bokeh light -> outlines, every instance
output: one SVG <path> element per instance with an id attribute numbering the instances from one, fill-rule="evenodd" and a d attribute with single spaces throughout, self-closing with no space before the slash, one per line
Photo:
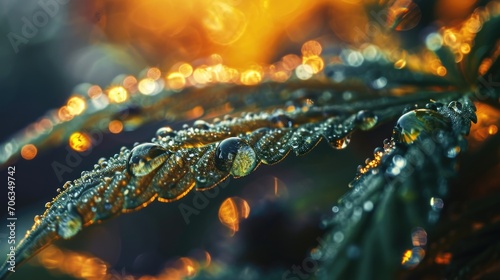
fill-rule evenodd
<path id="1" fill-rule="evenodd" d="M 82 152 L 86 151 L 91 148 L 92 144 L 90 137 L 85 133 L 80 132 L 76 132 L 72 134 L 71 134 L 69 138 L 69 146 L 74 150 L 78 152 Z"/>

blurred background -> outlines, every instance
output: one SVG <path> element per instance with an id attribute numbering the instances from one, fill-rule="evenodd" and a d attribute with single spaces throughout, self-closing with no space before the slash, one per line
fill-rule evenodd
<path id="1" fill-rule="evenodd" d="M 74 87 L 81 83 L 90 83 L 106 89 L 119 74 L 137 74 L 152 66 L 167 74 L 181 64 L 200 65 L 222 63 L 236 69 L 263 69 L 290 54 L 300 56 L 303 44 L 310 40 L 321 42 L 324 50 L 336 45 L 363 46 L 367 41 L 401 54 L 401 48 L 411 50 L 422 44 L 426 35 L 443 25 L 452 26 L 463 21 L 478 6 L 485 4 L 480 1 L 378 1 L 358 0 L 326 1 L 220 0 L 214 1 L 192 0 L 179 1 L 169 0 L 91 0 L 87 1 L 55 0 L 0 0 L 0 116 L 2 120 L 1 143 L 51 109 L 60 107 L 72 96 Z M 102 279 L 106 273 L 121 279 L 135 275 L 137 279 L 155 279 L 146 275 L 164 275 L 165 279 L 177 279 L 183 275 L 194 275 L 201 267 L 214 275 L 233 266 L 243 267 L 249 278 L 256 274 L 268 275 L 270 280 L 278 278 L 293 265 L 300 265 L 304 259 L 317 245 L 323 231 L 320 221 L 347 187 L 358 165 L 391 133 L 392 125 L 388 124 L 354 139 L 346 150 L 334 151 L 324 143 L 304 157 L 289 156 L 284 162 L 272 167 L 263 166 L 246 178 L 228 181 L 213 198 L 205 196 L 207 205 L 199 209 L 194 206 L 200 198 L 192 193 L 178 202 L 166 204 L 155 203 L 138 212 L 124 215 L 100 225 L 93 225 L 69 241 L 60 241 L 19 269 L 11 279 L 68 279 Z M 62 185 L 51 164 L 64 161 L 72 147 L 65 143 L 55 148 L 40 152 L 28 160 L 15 161 L 17 232 L 18 241 L 32 224 L 34 216 L 43 212 L 45 203 L 51 200 Z M 100 157 L 111 157 L 123 146 L 131 147 L 134 142 L 149 141 L 158 127 L 166 125 L 179 129 L 183 122 L 156 121 L 131 131 L 104 134 L 101 142 L 84 155 L 81 164 L 63 176 L 64 181 L 76 179 L 82 170 L 90 170 Z M 7 233 L 0 224 L 0 256 L 5 256 Z M 372 29 L 378 26 L 395 27 L 383 36 L 373 37 Z M 402 6 L 412 13 L 401 23 L 395 23 Z M 181 210 L 187 206 L 199 210 L 187 219 Z M 6 205 L 6 192 L 1 197 L 2 205 Z M 5 221 L 6 211 L 1 210 L 1 221 Z"/>

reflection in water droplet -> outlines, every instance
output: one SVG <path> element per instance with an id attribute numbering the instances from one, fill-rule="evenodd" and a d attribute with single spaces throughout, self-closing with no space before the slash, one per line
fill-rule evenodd
<path id="1" fill-rule="evenodd" d="M 160 166 L 161 164 L 165 162 L 169 154 L 164 148 L 159 145 L 151 143 L 144 143 L 133 148 L 129 156 L 127 163 L 127 169 L 130 174 L 136 176 L 143 176 L 149 173 Z"/>
<path id="2" fill-rule="evenodd" d="M 286 115 L 282 114 L 279 115 L 271 116 L 270 121 L 274 124 L 279 128 L 283 128 L 284 127 L 288 128 L 293 127 L 294 124 L 293 119 L 292 119 Z"/>
<path id="3" fill-rule="evenodd" d="M 337 139 L 334 140 L 329 143 L 333 148 L 338 149 L 343 149 L 347 147 L 350 142 L 352 136 L 348 135 L 343 138 Z"/>
<path id="4" fill-rule="evenodd" d="M 361 130 L 368 130 L 374 127 L 377 123 L 378 117 L 371 111 L 365 110 L 361 110 L 363 111 L 359 111 L 356 115 L 356 122 Z"/>
<path id="5" fill-rule="evenodd" d="M 393 134 L 394 139 L 402 143 L 410 144 L 414 142 L 419 136 L 423 132 L 427 133 L 431 133 L 437 130 L 449 130 L 450 128 L 449 120 L 439 113 L 432 110 L 426 109 L 417 109 L 409 112 L 400 117 L 394 129 Z"/>
<path id="6" fill-rule="evenodd" d="M 433 197 L 430 200 L 430 206 L 435 210 L 440 210 L 444 207 L 444 203 L 442 199 L 441 198 Z"/>
<path id="7" fill-rule="evenodd" d="M 235 177 L 245 176 L 251 173 L 256 166 L 258 161 L 254 150 L 242 139 L 238 137 L 231 137 L 222 141 L 217 145 L 215 153 L 215 166 L 222 171 L 228 171 Z"/>
<path id="8" fill-rule="evenodd" d="M 67 208 L 67 212 L 62 215 L 59 220 L 57 231 L 58 235 L 65 239 L 70 238 L 78 233 L 82 228 L 82 219 L 78 213 L 74 204 L 68 204 Z"/>

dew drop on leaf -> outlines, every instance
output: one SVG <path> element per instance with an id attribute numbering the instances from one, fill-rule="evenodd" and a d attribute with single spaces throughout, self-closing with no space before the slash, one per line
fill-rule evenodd
<path id="1" fill-rule="evenodd" d="M 393 136 L 396 141 L 403 143 L 410 144 L 414 142 L 419 136 L 423 132 L 427 133 L 431 133 L 437 130 L 449 130 L 449 120 L 439 113 L 435 111 L 428 109 L 417 109 L 408 112 L 399 118 L 393 132 Z"/>
<path id="2" fill-rule="evenodd" d="M 215 166 L 222 171 L 229 171 L 232 176 L 239 177 L 247 175 L 253 171 L 258 161 L 254 150 L 242 139 L 238 137 L 231 137 L 222 141 L 217 145 L 215 153 Z"/>
<path id="3" fill-rule="evenodd" d="M 158 167 L 165 162 L 167 158 L 169 153 L 161 146 L 156 144 L 150 143 L 144 143 L 133 148 L 129 156 L 127 163 L 127 169 L 130 174 L 136 176 L 143 176 L 147 174 Z"/>

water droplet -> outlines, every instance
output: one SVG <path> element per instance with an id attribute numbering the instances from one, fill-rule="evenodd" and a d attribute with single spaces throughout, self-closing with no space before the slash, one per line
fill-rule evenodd
<path id="1" fill-rule="evenodd" d="M 400 117 L 394 129 L 393 134 L 394 139 L 402 143 L 410 144 L 414 142 L 419 136 L 423 132 L 427 133 L 431 133 L 438 129 L 449 130 L 450 128 L 449 120 L 439 113 L 435 111 L 427 109 L 418 109 L 409 112 Z"/>
<path id="2" fill-rule="evenodd" d="M 157 130 L 156 132 L 156 136 L 160 138 L 163 138 L 169 136 L 169 137 L 173 137 L 177 134 L 171 127 L 165 126 L 167 127 L 162 127 Z"/>
<path id="3" fill-rule="evenodd" d="M 430 206 L 431 206 L 433 210 L 440 210 L 444 207 L 444 203 L 442 199 L 441 198 L 433 197 L 430 200 Z"/>
<path id="4" fill-rule="evenodd" d="M 333 214 L 334 213 L 338 213 L 340 209 L 339 208 L 338 206 L 333 206 L 332 209 Z"/>
<path id="5" fill-rule="evenodd" d="M 139 176 L 143 176 L 149 173 L 158 167 L 165 162 L 168 157 L 169 153 L 165 149 L 159 145 L 151 143 L 144 143 L 132 149 L 127 162 L 127 168 L 128 172 L 132 175 Z"/>
<path id="6" fill-rule="evenodd" d="M 456 112 L 457 113 L 461 113 L 462 111 L 463 106 L 460 102 L 456 101 L 451 101 L 448 106 L 450 108 Z"/>
<path id="7" fill-rule="evenodd" d="M 215 166 L 222 171 L 229 171 L 231 175 L 238 177 L 247 175 L 253 171 L 258 161 L 254 150 L 242 139 L 238 137 L 231 137 L 222 141 L 217 145 L 215 153 Z"/>
<path id="8" fill-rule="evenodd" d="M 35 224 L 39 224 L 41 221 L 41 216 L 39 215 L 35 215 L 34 220 Z"/>
<path id="9" fill-rule="evenodd" d="M 209 125 L 206 121 L 202 120 L 196 120 L 193 124 L 193 128 L 201 129 L 204 130 L 208 130 L 210 127 L 210 123 Z"/>
<path id="10" fill-rule="evenodd" d="M 51 202 L 48 202 L 45 204 L 45 208 L 51 208 L 49 207 L 53 204 Z"/>
<path id="11" fill-rule="evenodd" d="M 67 210 L 59 219 L 57 230 L 58 235 L 62 237 L 63 239 L 67 239 L 72 237 L 78 233 L 82 228 L 82 219 L 76 209 L 76 206 L 73 204 L 67 204 Z"/>
<path id="12" fill-rule="evenodd" d="M 206 183 L 207 179 L 206 177 L 202 176 L 198 176 L 197 175 L 196 180 L 201 183 Z"/>
<path id="13" fill-rule="evenodd" d="M 368 130 L 372 128 L 377 124 L 378 118 L 372 111 L 364 110 L 360 111 L 356 114 L 356 119 L 355 119 L 358 126 L 361 130 Z"/>
<path id="14" fill-rule="evenodd" d="M 334 141 L 330 141 L 330 144 L 333 148 L 338 149 L 343 149 L 347 147 L 350 142 L 352 136 L 348 135 L 343 138 L 337 139 L 332 140 Z"/>

